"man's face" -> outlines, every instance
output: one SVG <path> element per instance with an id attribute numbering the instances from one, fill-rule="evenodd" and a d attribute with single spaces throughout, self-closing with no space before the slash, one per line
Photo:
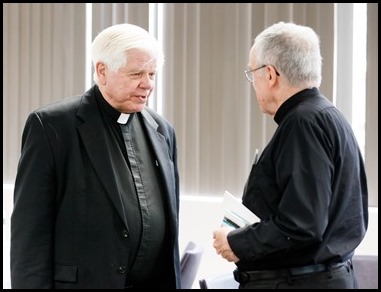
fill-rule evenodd
<path id="1" fill-rule="evenodd" d="M 102 94 L 109 104 L 119 111 L 125 113 L 139 112 L 143 110 L 154 87 L 156 72 L 156 62 L 149 53 L 136 49 L 132 49 L 127 52 L 127 65 L 114 72 L 110 71 L 107 67 L 104 67 L 103 72 L 103 78 L 100 77 L 99 84 Z"/>

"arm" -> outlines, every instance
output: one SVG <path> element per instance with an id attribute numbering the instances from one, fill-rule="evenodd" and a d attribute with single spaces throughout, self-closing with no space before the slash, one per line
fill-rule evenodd
<path id="1" fill-rule="evenodd" d="M 15 183 L 14 198 L 14 207 L 11 219 L 11 280 L 12 288 L 52 288 L 54 268 L 53 263 L 55 208 L 55 196 L 56 184 L 54 172 L 54 164 L 52 152 L 48 139 L 45 126 L 37 114 L 34 113 L 29 116 L 24 129 L 22 140 L 22 150 Z"/>

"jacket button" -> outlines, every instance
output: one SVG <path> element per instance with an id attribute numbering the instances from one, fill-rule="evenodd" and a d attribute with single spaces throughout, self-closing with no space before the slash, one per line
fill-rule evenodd
<path id="1" fill-rule="evenodd" d="M 118 268 L 118 272 L 121 274 L 125 274 L 127 270 L 126 266 L 121 266 Z"/>
<path id="2" fill-rule="evenodd" d="M 127 230 L 123 230 L 122 232 L 122 236 L 125 238 L 126 238 L 130 235 L 129 234 Z"/>

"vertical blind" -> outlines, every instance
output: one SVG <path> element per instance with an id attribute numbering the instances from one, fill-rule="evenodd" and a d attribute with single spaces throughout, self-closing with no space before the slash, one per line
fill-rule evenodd
<path id="1" fill-rule="evenodd" d="M 42 3 L 3 3 L 3 183 L 14 183 L 18 160 L 20 156 L 22 131 L 28 114 L 36 108 L 63 97 L 82 93 L 85 88 L 85 8 L 85 4 Z"/>
<path id="2" fill-rule="evenodd" d="M 369 197 L 369 206 L 378 206 L 378 3 L 367 3 L 367 16 L 367 60 L 366 83 L 366 110 L 365 133 L 365 153 L 366 169 L 370 199 Z"/>
<path id="3" fill-rule="evenodd" d="M 167 55 L 167 59 L 163 74 L 164 82 L 163 114 L 172 121 L 176 128 L 179 142 L 179 157 L 182 188 L 186 194 L 202 195 L 206 194 L 221 195 L 226 188 L 237 196 L 241 195 L 254 153 L 256 149 L 262 150 L 274 132 L 276 125 L 271 118 L 262 114 L 257 104 L 252 87 L 246 80 L 243 72 L 247 67 L 249 51 L 256 35 L 266 27 L 279 20 L 296 22 L 314 27 L 318 34 L 322 34 L 322 52 L 325 56 L 326 65 L 323 69 L 323 74 L 328 77 L 322 84 L 321 90 L 327 93 L 328 97 L 332 95 L 333 55 L 332 47 L 334 34 L 334 4 L 273 4 L 239 3 L 217 4 L 184 3 L 164 5 L 164 48 Z"/>
<path id="4" fill-rule="evenodd" d="M 93 3 L 92 8 L 92 21 L 91 30 L 92 38 L 105 27 L 122 22 L 134 23 L 148 30 L 152 25 L 150 21 L 150 7 L 162 11 L 163 27 L 162 39 L 166 60 L 160 76 L 161 83 L 157 87 L 161 97 L 162 113 L 174 126 L 177 134 L 181 190 L 181 194 L 221 196 L 225 188 L 240 197 L 256 149 L 263 150 L 277 126 L 272 119 L 261 112 L 257 104 L 252 87 L 246 80 L 243 72 L 247 65 L 249 51 L 255 36 L 266 27 L 278 21 L 291 21 L 313 27 L 320 37 L 323 60 L 323 80 L 320 90 L 331 100 L 333 95 L 335 75 L 334 65 L 335 25 L 335 3 L 294 4 L 264 3 L 229 3 L 225 4 L 197 3 Z M 85 88 L 86 65 L 86 3 L 73 4 L 49 3 L 3 3 L 3 183 L 13 183 L 20 153 L 21 135 L 28 112 L 59 98 L 84 92 Z M 367 82 L 366 161 L 369 180 L 370 205 L 378 206 L 378 137 L 377 112 L 378 98 L 378 4 L 368 4 L 368 61 Z"/>

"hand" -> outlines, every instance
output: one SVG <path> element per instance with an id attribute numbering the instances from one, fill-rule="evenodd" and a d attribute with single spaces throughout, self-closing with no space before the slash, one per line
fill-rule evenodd
<path id="1" fill-rule="evenodd" d="M 239 261 L 239 259 L 234 253 L 231 249 L 229 244 L 227 238 L 228 233 L 232 230 L 232 228 L 226 227 L 221 227 L 213 232 L 213 237 L 214 239 L 213 246 L 216 250 L 217 254 L 221 255 L 223 258 L 230 262 L 235 262 L 235 263 Z"/>

